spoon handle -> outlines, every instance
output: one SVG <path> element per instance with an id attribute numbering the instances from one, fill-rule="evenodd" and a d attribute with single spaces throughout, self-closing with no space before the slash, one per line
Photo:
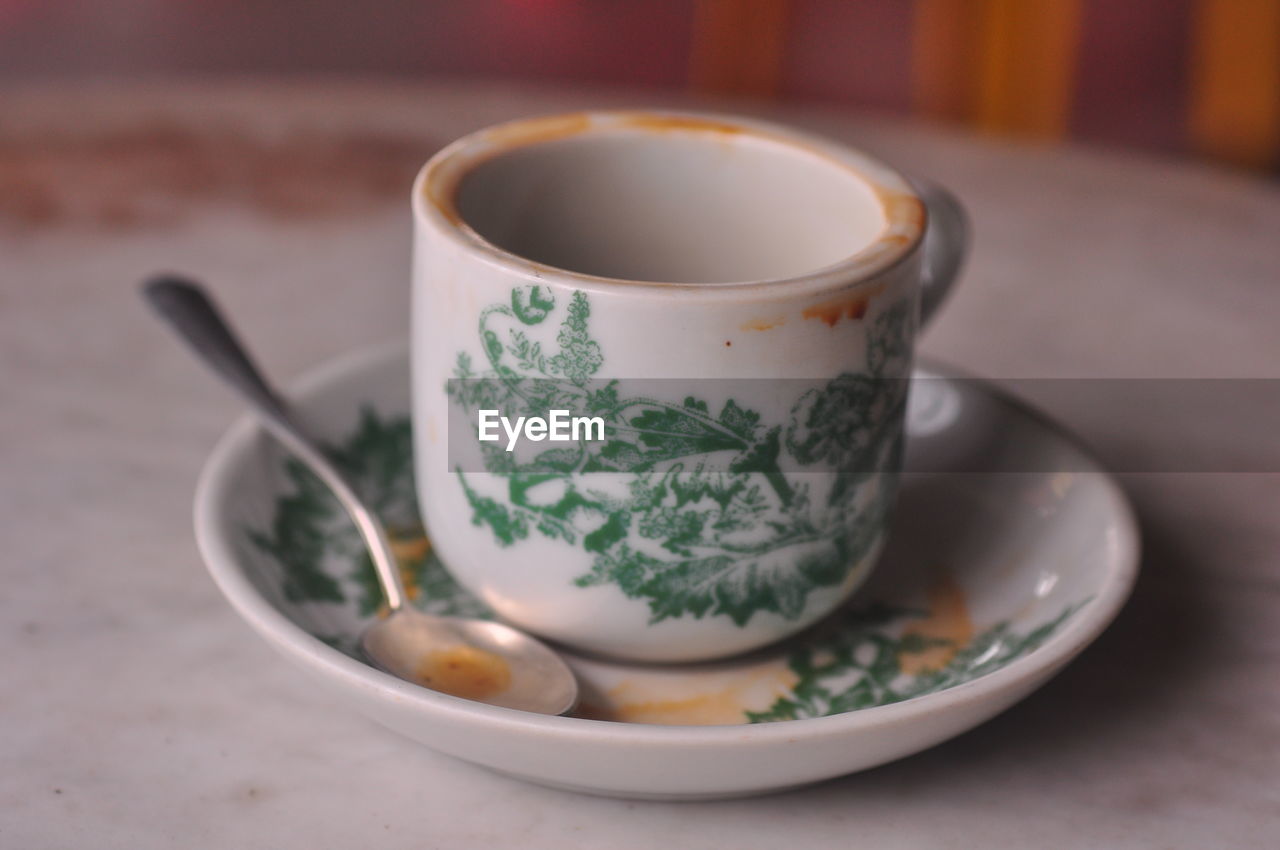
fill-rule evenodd
<path id="1" fill-rule="evenodd" d="M 151 280 L 143 286 L 144 297 L 160 317 L 167 321 L 189 348 L 229 386 L 240 394 L 270 433 L 298 458 L 329 487 L 354 522 L 367 547 L 389 607 L 393 612 L 404 606 L 406 597 L 398 566 L 382 523 L 360 500 L 338 470 L 298 425 L 285 401 L 266 381 L 213 302 L 198 284 L 173 276 L 162 276 Z"/>

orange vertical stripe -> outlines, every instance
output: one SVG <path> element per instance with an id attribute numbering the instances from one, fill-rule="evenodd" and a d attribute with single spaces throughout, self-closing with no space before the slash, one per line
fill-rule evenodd
<path id="1" fill-rule="evenodd" d="M 1060 138 L 1068 128 L 1080 27 L 1080 0 L 918 0 L 915 38 L 916 104 L 926 114 L 948 118 L 958 117 L 986 131 L 1038 138 Z"/>
<path id="2" fill-rule="evenodd" d="M 692 87 L 702 92 L 770 97 L 776 96 L 781 88 L 783 64 L 786 44 L 789 0 L 696 0 L 690 75 Z"/>
<path id="3" fill-rule="evenodd" d="M 970 0 L 917 0 L 913 28 L 912 65 L 913 75 L 913 100 L 916 111 L 928 117 L 957 122 L 967 122 L 972 118 L 974 100 L 973 80 L 976 63 L 976 39 L 980 17 L 975 14 L 975 4 Z"/>
<path id="4" fill-rule="evenodd" d="M 1197 0 L 1193 41 L 1190 128 L 1193 146 L 1202 153 L 1245 167 L 1264 168 L 1280 162 L 1280 3 L 1275 0 Z"/>

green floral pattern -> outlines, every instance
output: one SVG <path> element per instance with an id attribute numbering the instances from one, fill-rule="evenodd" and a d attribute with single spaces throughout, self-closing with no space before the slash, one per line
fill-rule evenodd
<path id="1" fill-rule="evenodd" d="M 956 686 L 1003 667 L 1044 643 L 1080 606 L 1070 606 L 1049 620 L 1022 632 L 1007 621 L 985 629 L 963 646 L 910 633 L 907 628 L 929 612 L 899 604 L 876 604 L 843 610 L 789 642 L 781 651 L 796 684 L 764 711 L 744 711 L 742 722 L 773 722 L 829 715 L 897 702 Z M 352 657 L 359 657 L 357 638 L 362 624 L 375 614 L 382 603 L 372 568 L 352 524 L 320 481 L 294 460 L 285 459 L 280 470 L 282 486 L 266 528 L 246 528 L 247 541 L 279 570 L 280 596 L 295 618 L 318 623 L 299 611 L 318 608 L 344 614 L 345 626 L 333 632 L 309 625 L 315 636 Z M 413 483 L 410 424 L 406 415 L 383 416 L 365 407 L 352 434 L 327 450 L 364 499 L 373 505 L 391 530 L 413 603 L 430 614 L 490 617 L 489 610 L 454 581 L 423 537 Z M 644 521 L 656 525 L 650 533 L 678 541 L 699 533 L 684 512 L 660 510 L 647 513 Z M 904 669 L 902 657 L 940 645 L 953 651 L 942 668 L 912 673 Z M 740 510 L 749 515 L 753 497 L 740 491 L 717 494 L 726 507 L 713 521 L 720 522 Z M 661 497 L 689 501 L 700 494 L 667 495 Z M 608 531 L 594 544 L 608 551 Z M 651 476 L 643 487 L 667 486 Z M 736 498 L 749 507 L 728 508 Z"/>
<path id="2" fill-rule="evenodd" d="M 282 595 L 286 601 L 352 605 L 360 618 L 376 614 L 383 600 L 372 562 L 353 524 L 326 486 L 298 460 L 285 458 L 282 472 L 292 491 L 276 499 L 274 517 L 269 529 L 250 529 L 247 536 L 254 547 L 276 560 L 283 571 Z M 412 434 L 408 417 L 382 418 L 370 407 L 363 408 L 356 431 L 339 446 L 326 446 L 326 452 L 360 496 L 381 516 L 393 540 L 422 544 L 399 547 L 400 566 L 408 590 L 422 608 L 432 614 L 492 617 L 486 607 L 461 591 L 425 541 L 418 510 L 412 472 Z"/>
<path id="3" fill-rule="evenodd" d="M 536 286 L 513 289 L 509 302 L 487 306 L 478 322 L 484 365 L 478 367 L 468 352 L 460 352 L 446 391 L 472 422 L 480 409 L 498 409 L 507 417 L 545 415 L 551 408 L 604 419 L 606 440 L 563 444 L 520 459 L 495 443 L 480 443 L 486 471 L 503 476 L 505 492 L 484 492 L 459 469 L 458 477 L 477 525 L 487 526 L 499 546 L 510 547 L 536 533 L 591 554 L 592 567 L 575 581 L 581 587 L 610 584 L 648 605 L 651 622 L 680 617 L 723 616 L 740 626 L 765 610 L 792 620 L 802 616 L 812 590 L 839 585 L 876 549 L 893 498 L 900 455 L 905 386 L 913 321 L 905 299 L 880 311 L 867 327 L 867 374 L 844 374 L 796 399 L 787 421 L 771 422 L 732 399 L 716 407 L 694 396 L 674 400 L 630 395 L 624 382 L 596 380 L 606 353 L 590 333 L 591 304 L 587 295 L 576 290 L 560 305 L 550 288 Z M 634 473 L 628 492 L 620 495 L 593 487 L 590 472 Z M 782 474 L 783 467 L 843 471 L 822 487 Z M 729 460 L 709 469 L 712 454 Z M 553 335 L 542 327 L 560 317 Z"/>
<path id="4" fill-rule="evenodd" d="M 765 712 L 746 712 L 750 722 L 766 722 L 823 716 L 890 704 L 947 689 L 999 669 L 1041 645 L 1079 606 L 1068 607 L 1053 619 L 1024 634 L 1016 634 L 1007 621 L 990 628 L 960 647 L 951 640 L 912 634 L 894 636 L 893 624 L 928 613 L 882 606 L 877 606 L 833 620 L 825 634 L 816 634 L 790 654 L 787 664 L 798 679 L 788 695 L 780 698 Z M 904 671 L 901 658 L 938 646 L 955 652 L 944 666 L 913 675 Z"/>

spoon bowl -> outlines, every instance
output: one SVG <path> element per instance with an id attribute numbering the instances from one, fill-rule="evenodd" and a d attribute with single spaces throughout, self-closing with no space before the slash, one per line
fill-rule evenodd
<path id="1" fill-rule="evenodd" d="M 396 676 L 454 696 L 486 702 L 490 704 L 553 715 L 566 713 L 574 707 L 578 692 L 571 672 L 558 654 L 510 626 L 496 622 L 450 617 L 431 617 L 411 608 L 403 608 L 369 626 L 361 636 L 361 646 L 367 658 L 378 668 Z"/>

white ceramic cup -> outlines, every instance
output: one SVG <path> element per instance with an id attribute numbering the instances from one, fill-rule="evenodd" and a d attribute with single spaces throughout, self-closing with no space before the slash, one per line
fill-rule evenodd
<path id="1" fill-rule="evenodd" d="M 964 217 L 954 198 L 933 186 L 919 191 L 892 169 L 850 148 L 772 124 L 736 118 L 672 113 L 596 112 L 518 121 L 468 135 L 432 157 L 415 182 L 412 344 L 416 477 L 427 532 L 453 576 L 508 621 L 539 635 L 588 651 L 654 662 L 708 659 L 753 649 L 792 634 L 833 610 L 865 579 L 882 545 L 900 460 L 905 390 L 922 300 L 929 313 L 959 270 L 968 240 Z M 519 451 L 478 439 L 483 409 L 519 407 L 543 390 L 572 409 L 598 414 L 610 431 L 555 444 L 527 430 Z"/>

